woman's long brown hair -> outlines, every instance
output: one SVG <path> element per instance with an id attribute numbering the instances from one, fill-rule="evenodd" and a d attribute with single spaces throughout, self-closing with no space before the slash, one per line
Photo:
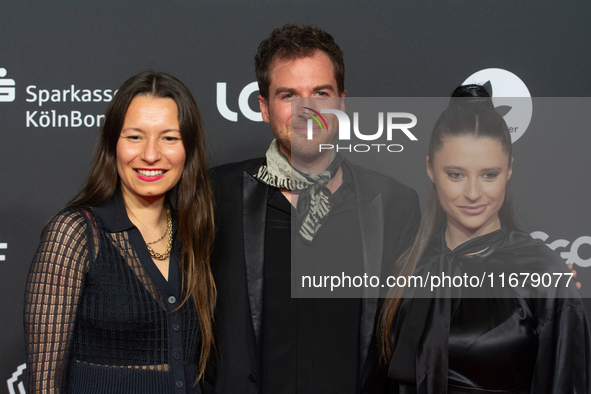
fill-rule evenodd
<path id="1" fill-rule="evenodd" d="M 509 161 L 509 167 L 512 163 L 512 150 L 511 139 L 508 128 L 502 116 L 495 111 L 489 96 L 485 89 L 478 85 L 466 85 L 456 89 L 448 107 L 440 116 L 432 133 L 429 146 L 429 162 L 433 163 L 435 156 L 443 147 L 445 140 L 456 137 L 468 137 L 491 139 L 499 142 Z M 410 248 L 401 255 L 394 265 L 395 269 L 394 275 L 407 277 L 413 274 L 418 262 L 431 242 L 446 221 L 446 215 L 440 203 L 434 183 L 420 224 L 419 230 Z M 395 321 L 397 310 L 401 303 L 406 288 L 392 287 L 383 303 L 378 325 L 378 334 L 380 346 L 380 360 L 383 365 L 390 362 L 394 350 L 391 335 Z M 500 219 L 511 229 L 518 230 L 520 227 L 514 213 L 511 189 L 509 183 L 506 188 L 504 200 L 499 212 Z"/>
<path id="2" fill-rule="evenodd" d="M 203 379 L 207 361 L 216 352 L 214 337 L 214 310 L 217 293 L 210 266 L 210 256 L 213 246 L 215 232 L 212 193 L 208 175 L 205 136 L 197 104 L 187 87 L 174 77 L 164 73 L 143 72 L 127 80 L 116 93 L 107 110 L 96 149 L 94 164 L 82 189 L 68 205 L 99 206 L 113 195 L 120 181 L 117 169 L 116 156 L 116 147 L 127 110 L 133 98 L 141 95 L 173 99 L 177 105 L 181 136 L 186 156 L 183 172 L 178 183 L 166 196 L 178 213 L 179 225 L 177 234 L 182 244 L 183 296 L 180 306 L 192 299 L 196 306 L 201 332 L 201 349 L 198 379 Z"/>

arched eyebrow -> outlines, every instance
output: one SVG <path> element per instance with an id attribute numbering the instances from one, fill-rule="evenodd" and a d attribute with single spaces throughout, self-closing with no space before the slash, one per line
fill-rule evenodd
<path id="1" fill-rule="evenodd" d="M 449 166 L 443 166 L 444 170 L 448 171 L 450 170 L 465 171 L 464 167 L 451 165 Z M 484 172 L 491 172 L 500 171 L 504 168 L 502 167 L 488 167 L 490 168 L 485 168 L 479 171 Z"/>
<path id="2" fill-rule="evenodd" d="M 122 133 L 126 131 L 135 131 L 143 133 L 145 133 L 145 131 L 143 129 L 135 127 L 128 127 L 126 128 L 121 130 L 121 134 Z M 159 131 L 159 134 L 162 134 L 168 132 L 179 132 L 180 134 L 180 130 L 178 129 L 172 128 L 170 129 L 166 129 Z"/>
<path id="3" fill-rule="evenodd" d="M 144 133 L 144 130 L 140 128 L 132 127 L 127 127 L 123 129 L 122 128 L 121 133 L 122 133 L 126 131 L 135 131 L 139 132 Z"/>
<path id="4" fill-rule="evenodd" d="M 454 170 L 463 171 L 464 169 L 463 167 L 457 166 L 445 166 L 443 167 L 445 171 L 450 170 Z"/>
<path id="5" fill-rule="evenodd" d="M 293 88 L 284 87 L 280 87 L 276 89 L 275 94 L 276 95 L 284 93 L 293 93 L 297 91 Z"/>
<path id="6" fill-rule="evenodd" d="M 335 90 L 333 86 L 329 84 L 324 84 L 326 85 L 321 85 L 317 86 L 312 90 L 316 91 L 325 90 L 329 90 L 333 92 L 335 92 Z"/>
<path id="7" fill-rule="evenodd" d="M 489 167 L 491 168 L 486 168 L 481 171 L 483 172 L 491 172 L 500 171 L 504 168 L 500 167 Z"/>
<path id="8" fill-rule="evenodd" d="M 173 132 L 179 132 L 180 134 L 180 130 L 179 129 L 171 128 L 172 129 L 167 129 L 160 131 L 160 133 Z"/>

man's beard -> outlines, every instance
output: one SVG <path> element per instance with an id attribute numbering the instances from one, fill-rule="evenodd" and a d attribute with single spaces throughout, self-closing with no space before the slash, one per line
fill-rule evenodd
<path id="1" fill-rule="evenodd" d="M 304 136 L 301 135 L 293 136 L 290 125 L 285 132 L 285 128 L 279 132 L 276 132 L 278 125 L 271 121 L 271 126 L 278 143 L 280 147 L 290 152 L 292 158 L 295 158 L 307 161 L 315 159 L 323 155 L 326 151 L 322 152 L 320 149 L 320 144 L 332 144 L 335 136 L 331 136 L 327 133 L 323 133 L 321 136 L 317 136 L 311 140 L 309 140 Z"/>

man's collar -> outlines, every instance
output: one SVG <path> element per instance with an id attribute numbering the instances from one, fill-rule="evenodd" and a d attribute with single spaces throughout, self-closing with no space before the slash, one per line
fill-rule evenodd
<path id="1" fill-rule="evenodd" d="M 357 197 L 367 201 L 372 201 L 375 197 L 376 193 L 373 187 L 370 182 L 366 180 L 367 174 L 362 174 L 362 172 L 367 172 L 367 170 L 363 171 L 356 171 L 356 169 L 362 169 L 349 162 L 346 158 L 341 165 L 343 169 L 343 183 L 347 182 L 351 184 L 354 191 Z"/>
<path id="2" fill-rule="evenodd" d="M 341 164 L 342 174 L 342 183 L 345 184 L 345 183 L 354 185 L 354 182 L 350 167 L 346 165 L 343 165 L 343 164 L 347 162 L 344 160 L 342 166 Z"/>

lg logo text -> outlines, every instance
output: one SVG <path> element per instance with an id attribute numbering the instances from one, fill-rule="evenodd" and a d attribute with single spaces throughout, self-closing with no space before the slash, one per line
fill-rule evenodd
<path id="1" fill-rule="evenodd" d="M 258 83 L 255 81 L 245 86 L 242 90 L 238 98 L 238 106 L 242 114 L 248 119 L 255 122 L 261 122 L 263 121 L 261 113 L 252 110 L 248 103 L 249 97 L 255 92 L 259 91 Z M 217 108 L 221 115 L 226 119 L 233 122 L 238 122 L 238 113 L 230 110 L 227 104 L 227 86 L 226 82 L 217 82 L 216 102 Z"/>

